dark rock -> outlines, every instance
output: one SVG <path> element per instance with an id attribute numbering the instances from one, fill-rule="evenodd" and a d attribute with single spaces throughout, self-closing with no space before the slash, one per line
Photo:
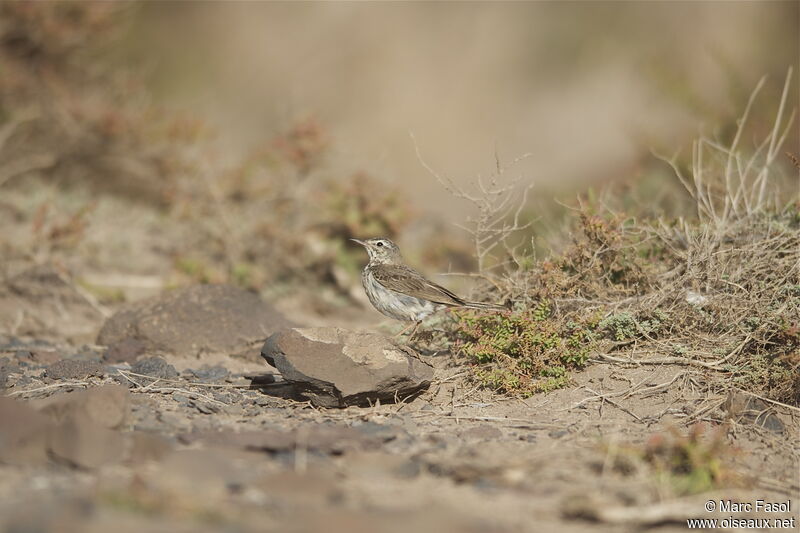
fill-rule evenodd
<path id="1" fill-rule="evenodd" d="M 147 345 L 141 340 L 134 338 L 124 338 L 110 346 L 103 355 L 104 360 L 110 363 L 131 362 L 135 361 L 139 356 L 147 351 Z"/>
<path id="2" fill-rule="evenodd" d="M 61 379 L 65 380 L 72 379 L 84 379 L 91 376 L 101 376 L 105 373 L 102 365 L 95 361 L 91 361 L 63 359 L 48 366 L 45 372 L 45 376 L 52 379 Z"/>
<path id="3" fill-rule="evenodd" d="M 229 285 L 200 285 L 170 292 L 142 302 L 138 302 L 120 311 L 107 320 L 103 326 L 96 342 L 109 347 L 107 358 L 118 358 L 130 353 L 138 354 L 144 351 L 157 351 L 193 355 L 204 353 L 242 354 L 257 357 L 257 348 L 261 341 L 280 328 L 293 326 L 280 313 L 253 293 Z M 131 340 L 138 341 L 139 345 L 131 344 Z"/>
<path id="4" fill-rule="evenodd" d="M 131 365 L 131 373 L 148 376 L 155 378 L 174 379 L 180 376 L 174 366 L 168 363 L 161 357 L 156 356 L 140 360 Z"/>
<path id="5" fill-rule="evenodd" d="M 293 328 L 274 334 L 267 340 L 262 349 L 262 355 L 269 364 L 277 368 L 285 380 L 293 384 L 300 395 L 317 406 L 332 407 L 343 407 L 349 405 L 366 405 L 377 400 L 388 401 L 406 398 L 419 392 L 428 386 L 433 376 L 433 368 L 421 360 L 411 348 L 395 345 L 386 337 L 372 333 L 354 332 L 336 328 Z"/>

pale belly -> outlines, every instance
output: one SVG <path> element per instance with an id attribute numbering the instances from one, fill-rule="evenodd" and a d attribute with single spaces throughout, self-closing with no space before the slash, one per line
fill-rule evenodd
<path id="1" fill-rule="evenodd" d="M 415 322 L 423 320 L 441 308 L 445 306 L 403 294 L 387 289 L 375 280 L 371 273 L 362 272 L 362 283 L 370 301 L 375 308 L 385 315 L 398 320 Z"/>

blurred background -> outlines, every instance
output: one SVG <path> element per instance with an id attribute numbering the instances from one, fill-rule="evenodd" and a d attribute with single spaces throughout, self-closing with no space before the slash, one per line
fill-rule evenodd
<path id="1" fill-rule="evenodd" d="M 0 1 L 0 531 L 321 531 L 431 531 L 624 530 L 685 531 L 682 512 L 695 517 L 709 493 L 692 502 L 683 495 L 729 485 L 738 500 L 783 502 L 797 492 L 796 414 L 777 408 L 798 405 L 800 287 L 796 265 L 800 199 L 800 141 L 797 124 L 786 119 L 799 105 L 800 1 L 781 2 L 116 2 Z M 403 327 L 372 309 L 359 282 L 366 252 L 348 239 L 377 236 L 395 239 L 409 264 L 466 298 L 513 303 L 517 313 L 434 317 L 418 350 L 436 369 L 429 395 L 408 403 L 326 410 L 268 395 L 283 387 L 257 354 L 264 338 L 287 322 L 325 328 L 396 333 Z M 674 176 L 700 169 L 712 209 L 725 202 L 754 213 L 697 222 L 701 206 Z M 737 121 L 763 78 L 739 142 L 746 193 L 725 182 L 726 148 L 737 135 Z M 465 232 L 478 221 L 496 243 L 516 214 L 523 229 L 489 253 Z M 307 349 L 337 376 L 351 376 L 336 366 L 334 351 Z M 787 133 L 780 152 L 759 145 L 775 130 Z M 691 166 L 698 135 L 708 140 L 703 165 Z M 373 375 L 383 388 L 425 375 L 388 377 Z"/>
<path id="2" fill-rule="evenodd" d="M 198 281 L 231 281 L 276 294 L 299 279 L 332 287 L 331 298 L 351 297 L 364 252 L 344 244 L 347 238 L 382 234 L 397 238 L 410 260 L 436 271 L 475 269 L 474 254 L 467 236 L 455 226 L 473 213 L 470 203 L 453 197 L 422 164 L 470 191 L 477 176 L 491 176 L 497 160 L 510 166 L 508 174 L 533 187 L 526 214 L 542 254 L 564 233 L 564 204 L 591 189 L 622 198 L 625 208 L 672 214 L 691 211 L 668 166 L 652 154 L 691 156 L 691 140 L 700 134 L 730 142 L 736 123 L 760 77 L 768 77 L 750 118 L 754 140 L 770 132 L 788 68 L 798 65 L 798 2 L 364 3 L 145 2 L 135 3 L 5 2 L 0 9 L 0 214 L 3 218 L 3 272 L 9 276 L 30 263 L 54 260 L 79 276 L 102 299 L 131 299 L 155 289 Z M 797 127 L 791 129 L 786 149 L 799 153 Z M 792 176 L 789 158 L 778 162 L 779 171 Z M 787 106 L 798 107 L 797 89 Z"/>
<path id="3" fill-rule="evenodd" d="M 629 176 L 645 163 L 652 147 L 671 153 L 697 134 L 730 123 L 741 111 L 758 80 L 766 74 L 772 81 L 766 105 L 776 106 L 787 67 L 798 64 L 798 6 L 796 2 L 533 3 L 416 4 L 340 3 L 309 4 L 223 3 L 143 5 L 122 46 L 129 61 L 149 63 L 148 85 L 159 100 L 211 118 L 235 149 L 284 130 L 300 116 L 314 116 L 328 129 L 339 158 L 402 187 L 423 208 L 438 210 L 447 194 L 419 164 L 409 132 L 414 134 L 426 161 L 438 171 L 462 181 L 493 170 L 495 150 L 506 161 L 530 152 L 520 171 L 543 189 L 584 187 L 595 182 Z"/>

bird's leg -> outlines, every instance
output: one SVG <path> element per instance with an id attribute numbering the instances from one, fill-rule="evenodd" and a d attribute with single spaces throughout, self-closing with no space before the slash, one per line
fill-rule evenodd
<path id="1" fill-rule="evenodd" d="M 409 337 L 409 340 L 413 339 L 416 332 L 422 321 L 421 320 L 415 322 L 414 327 Z"/>
<path id="2" fill-rule="evenodd" d="M 414 327 L 414 331 L 416 331 L 416 328 L 419 324 L 419 322 L 415 322 L 410 324 L 394 336 L 396 338 L 401 336 L 402 335 L 411 328 Z M 412 334 L 413 336 L 413 331 Z"/>

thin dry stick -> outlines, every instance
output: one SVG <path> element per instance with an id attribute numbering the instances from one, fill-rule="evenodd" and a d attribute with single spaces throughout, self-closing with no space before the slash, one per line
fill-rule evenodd
<path id="1" fill-rule="evenodd" d="M 453 180 L 436 172 L 423 158 L 414 135 L 410 133 L 418 160 L 425 170 L 439 182 L 445 190 L 457 198 L 469 201 L 479 211 L 476 216 L 468 218 L 469 226 L 455 224 L 471 236 L 478 262 L 478 271 L 485 276 L 487 272 L 487 264 L 493 253 L 501 245 L 512 259 L 516 260 L 516 248 L 507 244 L 510 238 L 529 227 L 533 222 L 522 223 L 521 218 L 532 185 L 523 188 L 521 198 L 518 191 L 522 176 L 517 176 L 504 185 L 506 169 L 501 163 L 499 157 L 495 153 L 496 169 L 488 178 L 478 175 L 475 184 L 476 192 L 470 192 L 455 184 Z M 511 168 L 533 154 L 526 153 L 510 162 Z"/>
<path id="2" fill-rule="evenodd" d="M 68 387 L 88 387 L 89 383 L 84 381 L 79 382 L 72 382 L 51 384 L 45 386 L 32 389 L 22 390 L 12 392 L 6 395 L 6 396 L 10 397 L 20 395 L 30 394 L 52 389 Z"/>
<path id="3" fill-rule="evenodd" d="M 606 402 L 616 407 L 622 411 L 636 419 L 637 421 L 642 422 L 641 418 L 627 408 L 606 396 L 586 387 L 584 387 L 587 391 L 597 396 L 591 399 L 601 399 L 604 403 Z"/>

